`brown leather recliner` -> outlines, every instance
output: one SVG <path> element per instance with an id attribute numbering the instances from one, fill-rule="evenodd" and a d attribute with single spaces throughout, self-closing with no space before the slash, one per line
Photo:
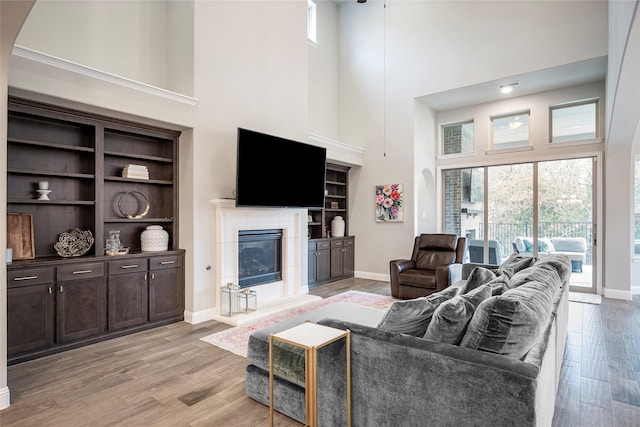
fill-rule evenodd
<path id="1" fill-rule="evenodd" d="M 401 299 L 410 299 L 428 295 L 444 289 L 462 278 L 462 267 L 466 246 L 466 239 L 453 234 L 422 234 L 416 237 L 411 259 L 400 259 L 390 261 L 390 279 L 392 296 Z"/>

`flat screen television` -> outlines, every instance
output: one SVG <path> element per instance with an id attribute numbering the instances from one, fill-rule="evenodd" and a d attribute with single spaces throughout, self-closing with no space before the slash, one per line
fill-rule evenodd
<path id="1" fill-rule="evenodd" d="M 237 141 L 236 198 L 236 207 L 264 207 L 323 208 L 324 204 L 326 168 L 326 149 L 324 148 L 238 127 Z"/>

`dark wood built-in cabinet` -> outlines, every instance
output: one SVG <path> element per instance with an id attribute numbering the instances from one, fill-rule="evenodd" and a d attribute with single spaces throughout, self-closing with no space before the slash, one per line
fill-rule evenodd
<path id="1" fill-rule="evenodd" d="M 183 319 L 184 307 L 184 251 L 178 249 L 178 132 L 16 98 L 9 98 L 7 150 L 7 213 L 31 214 L 33 222 L 33 259 L 16 260 L 7 266 L 8 358 L 13 363 Z M 96 241 L 83 257 L 61 258 L 54 248 L 60 234 L 76 229 L 91 231 Z M 169 251 L 141 252 L 140 234 L 151 224 L 162 226 L 169 234 Z M 131 251 L 127 255 L 104 256 L 106 238 L 111 230 L 119 230 L 120 242 Z M 123 178 L 123 170 L 128 164 L 145 165 L 150 179 Z M 38 200 L 38 181 L 48 181 L 50 191 L 49 200 Z M 149 204 L 148 215 L 135 219 L 146 207 L 145 196 Z"/>
<path id="2" fill-rule="evenodd" d="M 354 254 L 355 238 L 348 233 L 348 185 L 349 167 L 327 163 L 325 205 L 324 209 L 308 210 L 312 220 L 309 224 L 308 261 L 308 286 L 312 287 L 333 281 L 354 276 Z M 335 216 L 341 216 L 345 222 L 345 237 L 331 237 L 331 222 Z"/>

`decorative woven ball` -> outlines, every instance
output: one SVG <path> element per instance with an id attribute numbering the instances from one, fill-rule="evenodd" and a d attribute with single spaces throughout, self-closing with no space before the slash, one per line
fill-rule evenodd
<path id="1" fill-rule="evenodd" d="M 168 250 L 169 235 L 167 231 L 163 230 L 162 226 L 156 225 L 151 225 L 146 227 L 145 231 L 141 232 L 141 249 L 143 252 L 158 251 L 164 251 Z"/>

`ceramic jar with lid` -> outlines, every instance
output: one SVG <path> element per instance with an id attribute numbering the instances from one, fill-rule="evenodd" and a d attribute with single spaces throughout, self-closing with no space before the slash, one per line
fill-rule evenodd
<path id="1" fill-rule="evenodd" d="M 345 222 L 341 216 L 335 216 L 331 222 L 331 236 L 334 237 L 343 237 L 345 233 Z"/>
<path id="2" fill-rule="evenodd" d="M 143 252 L 152 251 L 167 251 L 168 249 L 169 236 L 167 231 L 163 230 L 162 226 L 158 225 L 149 225 L 141 234 L 141 249 Z"/>

